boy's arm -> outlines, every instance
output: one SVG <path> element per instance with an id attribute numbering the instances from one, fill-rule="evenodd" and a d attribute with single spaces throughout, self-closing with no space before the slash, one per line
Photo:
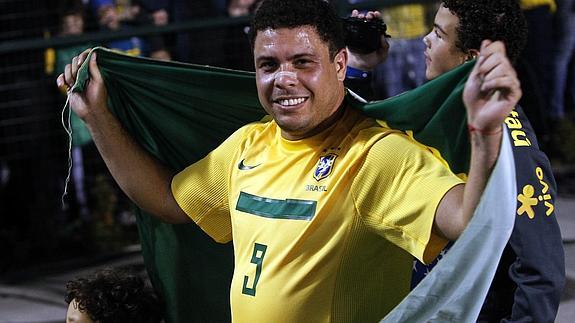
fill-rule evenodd
<path id="1" fill-rule="evenodd" d="M 519 81 L 516 73 L 506 55 L 504 44 L 500 41 L 492 42 L 487 40 L 482 43 L 479 57 L 469 77 L 464 90 L 463 98 L 467 111 L 471 150 L 470 170 L 467 183 L 464 187 L 460 186 L 454 188 L 448 192 L 438 207 L 435 220 L 435 229 L 438 233 L 451 240 L 457 239 L 469 222 L 482 194 L 499 154 L 504 120 L 515 106 L 522 94 Z"/>

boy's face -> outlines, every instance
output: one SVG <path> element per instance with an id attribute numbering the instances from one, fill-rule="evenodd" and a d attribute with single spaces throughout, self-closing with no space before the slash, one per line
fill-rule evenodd
<path id="1" fill-rule="evenodd" d="M 69 14 L 71 15 L 67 15 L 62 18 L 62 34 L 65 35 L 77 35 L 82 34 L 84 27 L 84 22 L 83 18 L 81 14 Z"/>
<path id="2" fill-rule="evenodd" d="M 94 322 L 86 313 L 79 310 L 78 305 L 75 299 L 73 299 L 69 304 L 66 316 L 66 323 L 94 323 Z"/>
<path id="3" fill-rule="evenodd" d="M 111 30 L 118 30 L 120 22 L 118 14 L 115 7 L 112 5 L 106 5 L 98 9 L 98 17 L 99 25 L 106 27 Z"/>
<path id="4" fill-rule="evenodd" d="M 308 137 L 316 134 L 330 125 L 343 99 L 344 93 L 343 81 L 345 77 L 345 69 L 347 62 L 347 52 L 343 49 L 335 55 L 334 61 L 330 59 L 328 44 L 321 39 L 314 27 L 306 26 L 292 28 L 269 29 L 258 31 L 254 45 L 254 57 L 258 94 L 260 101 L 265 109 L 275 120 L 282 130 L 282 136 L 289 140 L 296 140 Z"/>
<path id="5" fill-rule="evenodd" d="M 466 61 L 468 55 L 457 48 L 455 44 L 458 36 L 456 29 L 459 23 L 459 18 L 453 14 L 442 4 L 436 14 L 434 22 L 434 27 L 429 34 L 424 37 L 424 42 L 426 46 L 425 56 L 426 58 L 426 77 L 430 80 L 460 65 Z"/>

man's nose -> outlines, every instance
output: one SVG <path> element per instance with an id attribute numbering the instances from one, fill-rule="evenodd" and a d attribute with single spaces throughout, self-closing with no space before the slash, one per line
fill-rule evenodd
<path id="1" fill-rule="evenodd" d="M 423 39 L 423 41 L 426 47 L 428 48 L 430 47 L 429 34 L 429 32 Z"/>
<path id="2" fill-rule="evenodd" d="M 275 85 L 279 87 L 291 87 L 296 86 L 298 82 L 297 73 L 290 69 L 286 68 L 282 68 L 282 69 L 278 71 L 275 75 Z"/>

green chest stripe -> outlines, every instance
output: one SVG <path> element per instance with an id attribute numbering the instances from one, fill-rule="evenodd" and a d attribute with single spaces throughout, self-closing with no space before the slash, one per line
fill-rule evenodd
<path id="1" fill-rule="evenodd" d="M 281 219 L 304 220 L 309 221 L 315 216 L 317 201 L 291 199 L 283 200 L 267 198 L 254 195 L 243 192 L 241 192 L 236 205 L 236 210 L 259 216 L 268 218 Z"/>

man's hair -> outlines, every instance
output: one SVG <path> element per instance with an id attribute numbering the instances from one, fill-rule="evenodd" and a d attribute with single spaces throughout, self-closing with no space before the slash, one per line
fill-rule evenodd
<path id="1" fill-rule="evenodd" d="M 330 58 L 333 59 L 339 50 L 345 47 L 342 23 L 334 8 L 328 1 L 322 0 L 263 0 L 256 11 L 250 29 L 250 39 L 253 49 L 257 33 L 266 29 L 293 28 L 304 26 L 309 26 L 314 27 L 321 40 L 328 44 Z"/>
<path id="2" fill-rule="evenodd" d="M 489 39 L 495 41 L 500 40 L 504 42 L 506 46 L 508 56 L 512 62 L 516 61 L 525 45 L 527 36 L 527 26 L 525 18 L 517 0 L 444 0 L 442 4 L 460 19 L 457 29 L 458 40 L 455 45 L 461 50 L 466 53 L 471 49 L 480 49 L 482 39 Z"/>
<path id="3" fill-rule="evenodd" d="M 85 313 L 94 321 L 105 323 L 154 323 L 161 322 L 163 317 L 163 311 L 161 303 L 153 290 L 147 286 L 142 278 L 134 273 L 123 270 L 106 268 L 84 278 L 79 278 L 67 283 L 66 302 L 69 303 L 75 299 L 79 310 Z"/>

